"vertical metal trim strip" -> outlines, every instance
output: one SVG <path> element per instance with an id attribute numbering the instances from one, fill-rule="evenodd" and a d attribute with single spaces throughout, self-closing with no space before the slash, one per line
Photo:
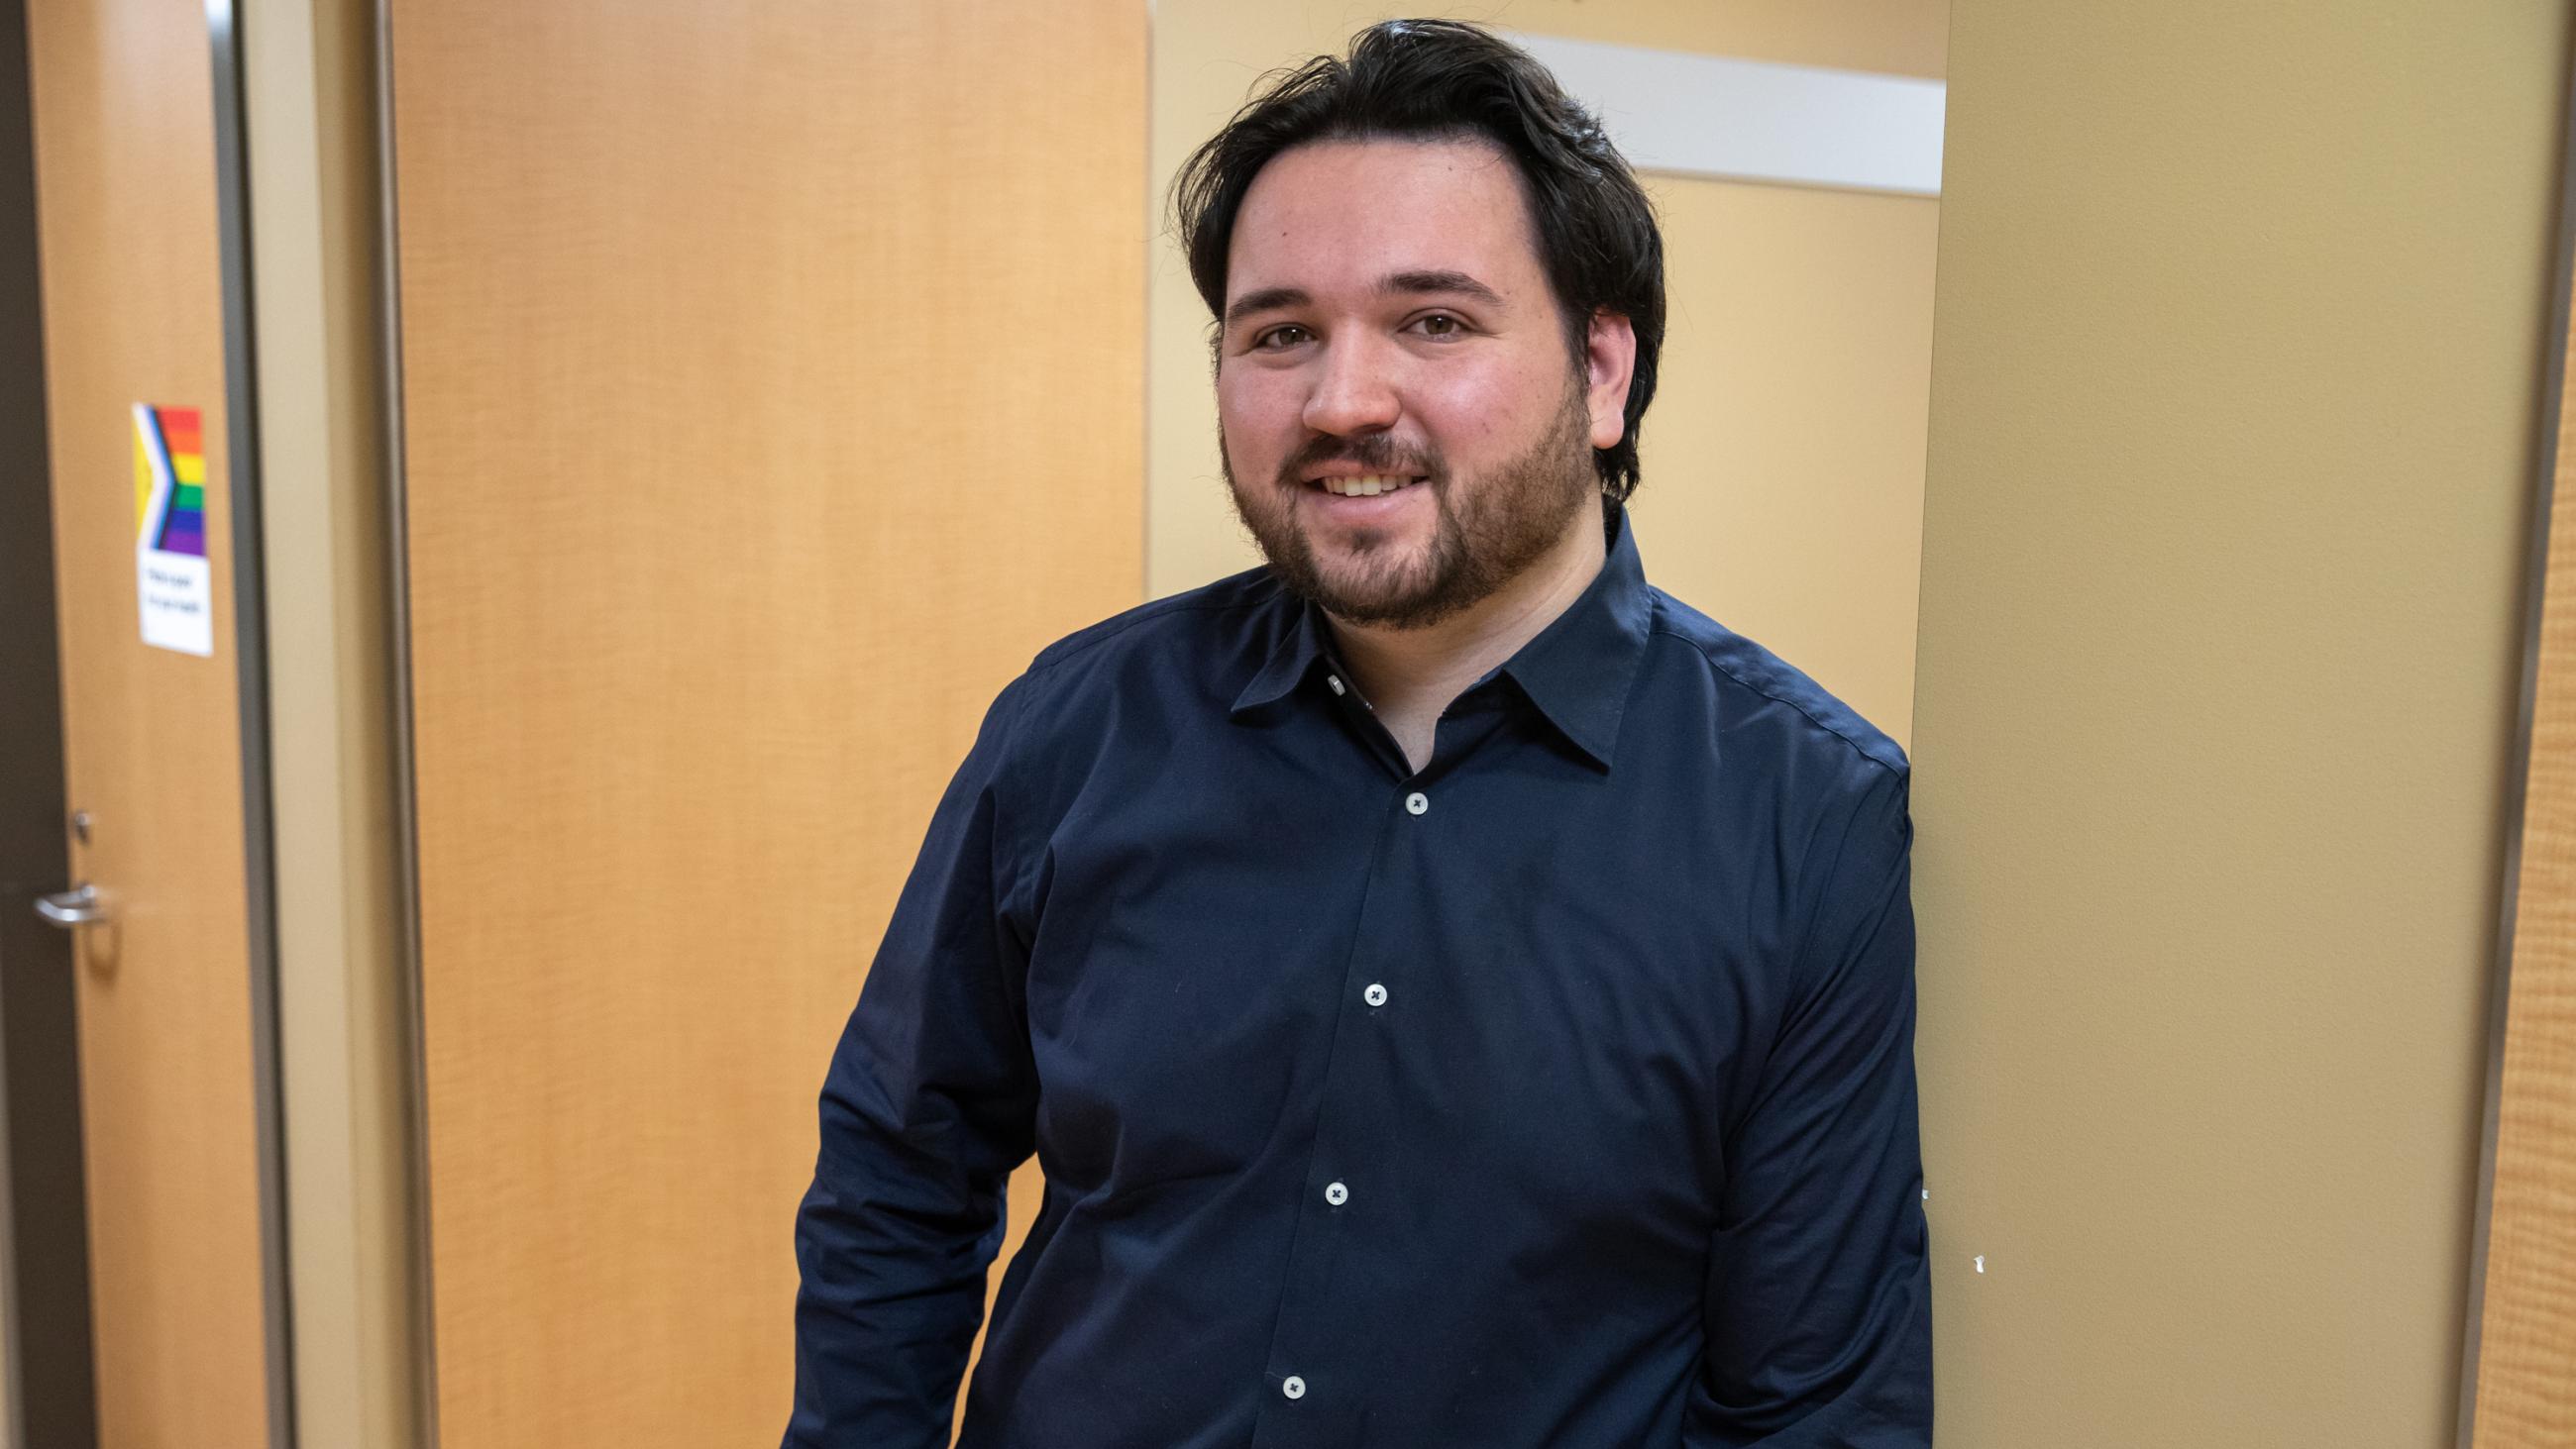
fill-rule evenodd
<path id="1" fill-rule="evenodd" d="M 2511 970 L 2515 936 L 2554 496 L 2564 416 L 2571 302 L 2576 300 L 2576 49 L 2572 49 L 2563 96 L 2558 225 L 2545 326 L 2531 510 L 2524 568 L 2523 657 L 2516 728 L 2508 776 L 2498 927 L 2490 969 L 2485 1097 L 2464 1317 L 2456 1426 L 2456 1449 L 2473 1449 L 2485 1282 L 2489 1252 Z"/>
<path id="2" fill-rule="evenodd" d="M 272 1449 L 293 1449 L 296 1444 L 278 1000 L 278 967 L 262 510 L 256 396 L 256 368 L 242 60 L 236 0 L 205 0 L 212 70 L 225 362 L 225 398 L 234 559 L 233 591 L 245 854 L 245 898 L 248 942 L 269 1438 Z"/>
<path id="3" fill-rule="evenodd" d="M 420 1449 L 435 1449 L 440 1440 L 438 1374 L 430 1204 L 434 1186 L 430 1171 L 416 756 L 415 703 L 412 666 L 400 276 L 399 216 L 391 0 L 373 0 L 379 195 L 379 334 L 383 340 L 383 428 L 387 578 L 388 659 L 393 722 L 392 760 L 397 840 L 397 890 L 402 927 L 399 951 L 407 1023 L 409 1135 L 411 1152 L 410 1241 L 417 1435 Z"/>

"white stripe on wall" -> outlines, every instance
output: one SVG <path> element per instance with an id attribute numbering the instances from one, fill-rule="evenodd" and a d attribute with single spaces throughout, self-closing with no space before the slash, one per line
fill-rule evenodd
<path id="1" fill-rule="evenodd" d="M 1674 52 L 1527 34 L 1509 36 L 1552 70 L 1568 91 L 1596 112 L 1619 150 L 1640 170 L 1683 175 L 1937 196 L 1940 192 L 1946 84 L 1941 81 Z"/>

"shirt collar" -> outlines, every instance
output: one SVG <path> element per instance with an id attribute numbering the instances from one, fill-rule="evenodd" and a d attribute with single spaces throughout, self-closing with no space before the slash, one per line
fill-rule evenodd
<path id="1" fill-rule="evenodd" d="M 1241 691 L 1231 708 L 1231 715 L 1237 717 L 1283 698 L 1303 680 L 1317 660 L 1329 657 L 1328 627 L 1316 608 L 1293 591 L 1274 583 L 1276 607 L 1267 611 L 1270 638 L 1266 662 Z"/>
<path id="2" fill-rule="evenodd" d="M 1608 551 L 1602 569 L 1581 597 L 1501 666 L 1535 707 L 1572 743 L 1605 770 L 1609 769 L 1631 686 L 1645 651 L 1651 624 L 1652 600 L 1624 505 L 1613 510 L 1608 526 Z"/>
<path id="3" fill-rule="evenodd" d="M 1651 595 L 1624 505 L 1611 510 L 1605 564 L 1581 596 L 1501 667 L 1530 702 L 1567 740 L 1605 770 L 1609 768 L 1630 688 L 1646 647 L 1651 622 Z M 1331 658 L 1329 628 L 1316 607 L 1282 588 L 1267 659 L 1236 699 L 1230 712 L 1236 717 L 1282 698 L 1302 682 L 1318 660 Z"/>

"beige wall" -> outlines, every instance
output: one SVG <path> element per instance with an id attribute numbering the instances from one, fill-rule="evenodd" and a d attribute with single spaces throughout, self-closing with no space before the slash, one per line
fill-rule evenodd
<path id="1" fill-rule="evenodd" d="M 2521 576 L 2566 44 L 2562 4 L 1961 0 L 1954 7 L 1914 753 L 1923 1081 L 1943 1444 L 1963 1449 L 2153 1446 L 2435 1446 L 2452 1434 L 2508 761 L 2518 675 Z"/>
<path id="2" fill-rule="evenodd" d="M 381 422 L 383 346 L 377 320 L 373 29 L 367 0 L 248 0 L 242 10 L 252 208 L 268 613 L 281 1061 L 297 1427 L 301 1444 L 339 1449 L 400 1449 L 416 1443 L 407 1031 L 401 972 Z"/>
<path id="3" fill-rule="evenodd" d="M 1660 389 L 1641 434 L 1644 480 L 1631 508 L 1649 575 L 1671 593 L 1783 655 L 1903 744 L 1912 724 L 1924 453 L 1929 399 L 1938 200 L 1653 176 L 1648 181 L 1668 237 L 1669 326 Z"/>
<path id="4" fill-rule="evenodd" d="M 1909 732 L 1936 200 L 1655 176 L 1648 181 L 1666 227 L 1671 318 L 1658 396 L 1641 431 L 1644 480 L 1633 512 L 1650 577 L 1678 596 L 1780 652 L 1902 741 Z M 1689 52 L 1937 77 L 1942 75 L 1948 0 L 1771 0 L 1718 6 L 1685 0 L 1522 0 L 1428 9 L 1510 29 Z M 1232 514 L 1219 469 L 1205 336 L 1207 314 L 1157 213 L 1150 300 L 1147 594 L 1170 594 L 1259 561 Z M 1152 174 L 1158 204 L 1178 163 L 1243 101 L 1262 72 L 1344 46 L 1351 31 L 1385 16 L 1426 10 L 1322 1 L 1162 0 L 1154 22 Z"/>

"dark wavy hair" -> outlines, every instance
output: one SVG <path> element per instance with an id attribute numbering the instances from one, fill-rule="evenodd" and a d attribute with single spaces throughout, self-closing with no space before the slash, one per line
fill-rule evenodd
<path id="1" fill-rule="evenodd" d="M 1264 88 L 1185 161 L 1172 186 L 1171 209 L 1194 283 L 1213 315 L 1223 317 L 1229 244 L 1239 209 L 1260 169 L 1295 145 L 1327 140 L 1485 138 L 1514 160 L 1536 228 L 1538 251 L 1579 370 L 1593 314 L 1606 311 L 1629 319 L 1637 349 L 1620 442 L 1594 453 L 1606 511 L 1632 494 L 1639 475 L 1637 440 L 1642 416 L 1653 395 L 1665 320 L 1662 242 L 1650 202 L 1592 114 L 1564 93 L 1551 73 L 1527 53 L 1474 25 L 1446 20 L 1398 19 L 1372 26 L 1354 35 L 1347 59 L 1325 55 L 1269 77 Z"/>

